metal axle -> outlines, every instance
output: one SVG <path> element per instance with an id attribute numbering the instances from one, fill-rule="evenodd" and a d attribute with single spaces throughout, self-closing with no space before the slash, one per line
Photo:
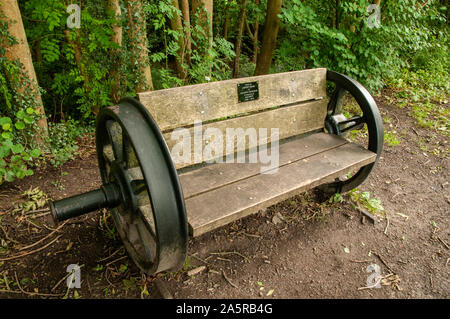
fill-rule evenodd
<path id="1" fill-rule="evenodd" d="M 67 198 L 53 202 L 50 202 L 50 209 L 55 222 L 59 222 L 79 216 L 83 215 L 102 208 L 110 208 L 117 207 L 121 201 L 120 188 L 114 182 L 106 185 L 102 185 L 100 189 Z"/>

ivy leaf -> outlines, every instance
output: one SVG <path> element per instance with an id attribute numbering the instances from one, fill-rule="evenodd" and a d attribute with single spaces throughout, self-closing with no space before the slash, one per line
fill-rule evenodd
<path id="1" fill-rule="evenodd" d="M 40 156 L 41 152 L 39 149 L 33 149 L 32 151 L 31 149 L 30 155 L 35 158 L 39 156 Z"/>
<path id="2" fill-rule="evenodd" d="M 18 154 L 24 151 L 24 146 L 21 144 L 15 144 L 17 145 L 13 145 L 13 147 L 11 149 L 14 154 Z"/>
<path id="3" fill-rule="evenodd" d="M 12 120 L 8 117 L 1 117 L 0 120 L 0 125 L 2 126 L 6 124 L 11 124 L 12 122 Z"/>
<path id="4" fill-rule="evenodd" d="M 24 118 L 24 122 L 28 124 L 32 124 L 33 122 L 33 118 L 30 116 L 25 116 Z"/>
<path id="5" fill-rule="evenodd" d="M 15 127 L 19 130 L 23 130 L 25 127 L 25 123 L 20 121 L 15 123 Z"/>
<path id="6" fill-rule="evenodd" d="M 21 179 L 25 177 L 25 172 L 24 170 L 20 170 L 16 172 L 16 174 L 17 178 Z"/>
<path id="7" fill-rule="evenodd" d="M 20 119 L 23 119 L 25 116 L 25 112 L 22 110 L 20 110 L 16 113 L 16 117 Z"/>
<path id="8" fill-rule="evenodd" d="M 3 130 L 5 131 L 9 131 L 11 129 L 11 125 L 10 123 L 6 123 L 2 125 Z"/>
<path id="9" fill-rule="evenodd" d="M 35 110 L 33 108 L 29 107 L 26 109 L 26 112 L 31 115 L 35 113 Z"/>

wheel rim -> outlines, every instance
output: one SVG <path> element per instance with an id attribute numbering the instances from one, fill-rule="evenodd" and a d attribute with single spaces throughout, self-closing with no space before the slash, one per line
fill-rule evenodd
<path id="1" fill-rule="evenodd" d="M 151 274 L 169 270 L 177 270 L 183 266 L 186 257 L 188 236 L 187 221 L 183 196 L 177 173 L 170 156 L 168 148 L 159 129 L 151 116 L 139 102 L 134 99 L 128 98 L 121 101 L 118 105 L 106 108 L 101 111 L 97 119 L 97 131 L 96 138 L 97 150 L 100 173 L 104 184 L 114 182 L 120 186 L 122 195 L 122 202 L 120 206 L 111 210 L 112 216 L 117 229 L 130 256 L 139 268 L 145 272 Z"/>
<path id="2" fill-rule="evenodd" d="M 362 127 L 367 126 L 368 136 L 368 142 L 367 149 L 377 154 L 376 161 L 361 168 L 350 178 L 346 180 L 340 180 L 327 185 L 335 192 L 345 192 L 355 188 L 363 182 L 367 178 L 381 154 L 383 147 L 384 133 L 381 115 L 375 101 L 369 92 L 358 82 L 346 76 L 336 72 L 327 70 L 327 80 L 335 83 L 336 88 L 332 94 L 327 109 L 327 116 L 325 122 L 325 127 L 329 133 L 342 136 L 353 130 L 361 129 Z M 346 92 L 350 93 L 354 98 L 363 114 L 347 119 L 342 113 L 342 101 Z"/>

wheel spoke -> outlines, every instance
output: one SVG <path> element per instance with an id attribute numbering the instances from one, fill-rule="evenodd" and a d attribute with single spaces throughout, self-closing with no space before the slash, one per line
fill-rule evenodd
<path id="1" fill-rule="evenodd" d="M 114 153 L 113 149 L 111 144 L 106 144 L 108 145 L 104 145 L 103 150 L 103 156 L 105 160 L 106 160 L 109 165 L 115 160 Z"/>
<path id="2" fill-rule="evenodd" d="M 141 217 L 143 221 L 148 227 L 149 232 L 156 240 L 156 229 L 152 208 L 150 204 L 145 205 L 139 206 L 139 210 L 141 214 Z"/>
<path id="3" fill-rule="evenodd" d="M 136 223 L 139 238 L 147 260 L 151 262 L 153 262 L 153 260 L 156 254 L 156 242 L 154 236 L 148 230 L 148 228 L 140 218 Z"/>
<path id="4" fill-rule="evenodd" d="M 333 115 L 341 113 L 342 105 L 342 101 L 346 91 L 338 85 L 335 90 L 332 94 L 330 100 L 328 104 L 327 109 L 328 114 Z"/>
<path id="5" fill-rule="evenodd" d="M 363 116 L 357 116 L 341 122 L 339 122 L 340 133 L 344 133 L 348 131 L 357 130 L 364 128 L 365 120 Z"/>
<path id="6" fill-rule="evenodd" d="M 123 131 L 122 138 L 122 149 L 123 159 L 122 159 L 125 165 L 125 168 L 130 168 L 129 158 L 130 148 L 132 148 L 128 137 Z"/>
<path id="7" fill-rule="evenodd" d="M 114 158 L 119 161 L 122 161 L 123 157 L 122 147 L 121 146 L 123 142 L 122 141 L 122 129 L 118 123 L 114 121 L 110 120 L 106 121 L 106 126 L 111 144 L 112 149 L 114 154 Z"/>

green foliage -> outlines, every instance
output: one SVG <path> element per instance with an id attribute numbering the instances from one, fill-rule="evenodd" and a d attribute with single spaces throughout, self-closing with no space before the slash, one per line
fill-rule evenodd
<path id="1" fill-rule="evenodd" d="M 36 132 L 36 122 L 40 117 L 39 113 L 36 109 L 37 105 L 30 80 L 21 71 L 21 65 L 19 61 L 10 61 L 5 56 L 5 49 L 17 42 L 8 31 L 8 25 L 10 22 L 7 18 L 0 15 L 0 107 L 0 184 L 6 181 L 11 182 L 18 178 L 20 179 L 33 174 L 32 167 L 37 158 L 41 155 L 41 151 L 32 145 L 33 136 Z"/>
<path id="2" fill-rule="evenodd" d="M 280 70 L 288 70 L 313 67 L 326 67 L 358 79 L 365 85 L 371 89 L 378 90 L 383 86 L 383 81 L 395 75 L 401 68 L 410 67 L 412 63 L 421 61 L 420 54 L 432 48 L 432 41 L 438 41 L 444 34 L 445 19 L 442 11 L 436 10 L 439 1 L 428 1 L 424 5 L 415 0 L 383 1 L 381 27 L 372 29 L 367 22 L 370 15 L 367 9 L 371 1 L 360 0 L 324 2 L 292 0 L 285 3 L 281 18 L 286 32 L 282 37 L 280 47 L 277 51 L 276 60 Z M 302 48 L 300 54 L 296 48 Z"/>
<path id="3" fill-rule="evenodd" d="M 66 2 L 57 0 L 18 0 L 49 124 L 49 136 L 39 149 L 33 144 L 34 136 L 39 136 L 36 123 L 39 118 L 36 101 L 27 76 L 22 74 L 20 62 L 5 59 L 5 50 L 17 41 L 8 32 L 8 18 L 0 16 L 0 183 L 33 174 L 33 167 L 45 160 L 55 166 L 59 166 L 74 157 L 77 151 L 77 137 L 93 128 L 94 113 L 103 107 L 113 104 L 117 97 L 136 95 L 135 88 L 144 76 L 137 71 L 143 68 L 136 59 L 136 45 L 141 52 L 148 52 L 154 88 L 159 89 L 231 78 L 231 65 L 235 56 L 234 45 L 238 31 L 241 1 L 214 1 L 213 40 L 206 31 L 212 26 L 201 24 L 204 7 L 191 14 L 191 24 L 182 30 L 171 30 L 170 19 L 181 14 L 170 1 L 142 0 L 147 29 L 129 30 L 129 15 L 126 3 L 121 2 L 121 17 L 117 18 L 107 10 L 105 0 L 86 0 L 81 3 L 81 29 L 68 29 L 67 22 Z M 372 91 L 378 91 L 387 85 L 394 93 L 395 103 L 406 110 L 420 126 L 436 130 L 448 136 L 450 130 L 448 96 L 450 91 L 447 14 L 446 2 L 436 0 L 382 0 L 381 5 L 381 24 L 379 28 L 371 28 L 367 20 L 374 13 L 367 10 L 372 1 L 366 0 L 333 1 L 285 0 L 280 16 L 281 24 L 271 71 L 278 72 L 324 67 L 343 73 L 357 79 Z M 252 76 L 254 71 L 252 34 L 255 22 L 259 22 L 259 45 L 263 37 L 267 0 L 246 2 L 246 24 L 242 40 L 240 76 Z M 181 65 L 188 77 L 180 79 L 175 62 L 179 59 L 180 41 L 187 31 L 191 34 L 192 49 L 184 53 L 190 56 L 190 63 L 185 59 Z M 114 24 L 119 24 L 123 29 L 123 39 L 121 48 L 112 40 Z M 135 31 L 144 32 L 148 41 L 144 46 L 129 36 Z M 395 132 L 385 133 L 386 144 L 396 145 L 401 141 Z M 110 71 L 117 69 L 120 76 L 120 88 L 116 91 Z M 225 23 L 229 26 L 225 40 Z"/>
<path id="4" fill-rule="evenodd" d="M 368 192 L 362 192 L 355 188 L 349 192 L 350 199 L 354 202 L 361 205 L 365 208 L 371 213 L 374 214 L 378 213 L 380 214 L 384 214 L 385 212 L 380 200 L 376 198 L 375 198 Z"/>
<path id="5" fill-rule="evenodd" d="M 85 128 L 81 127 L 79 122 L 69 119 L 68 121 L 57 123 L 49 123 L 49 135 L 46 141 L 47 151 L 46 157 L 54 167 L 59 167 L 69 160 L 75 159 L 74 158 L 78 149 L 77 138 L 80 136 L 91 131 L 90 127 Z"/>
<path id="6" fill-rule="evenodd" d="M 149 45 L 152 49 L 150 59 L 153 64 L 152 68 L 153 70 L 152 75 L 155 89 L 169 88 L 182 85 L 183 81 L 177 77 L 171 66 L 178 56 L 179 45 L 177 41 L 179 37 L 184 37 L 185 26 L 183 31 L 172 30 L 168 25 L 171 18 L 175 15 L 181 15 L 180 11 L 173 7 L 171 1 L 167 0 L 163 1 L 149 1 L 145 9 L 149 22 Z M 210 26 L 205 26 L 199 23 L 199 16 L 203 8 L 199 8 L 198 12 L 193 14 L 191 24 L 189 29 L 191 37 L 190 39 L 193 49 L 184 53 L 191 55 L 191 64 L 184 63 L 183 67 L 187 74 L 184 84 L 197 83 L 228 79 L 231 75 L 231 71 L 228 63 L 233 59 L 235 55 L 232 43 L 219 36 L 215 37 L 212 42 L 205 31 Z"/>

